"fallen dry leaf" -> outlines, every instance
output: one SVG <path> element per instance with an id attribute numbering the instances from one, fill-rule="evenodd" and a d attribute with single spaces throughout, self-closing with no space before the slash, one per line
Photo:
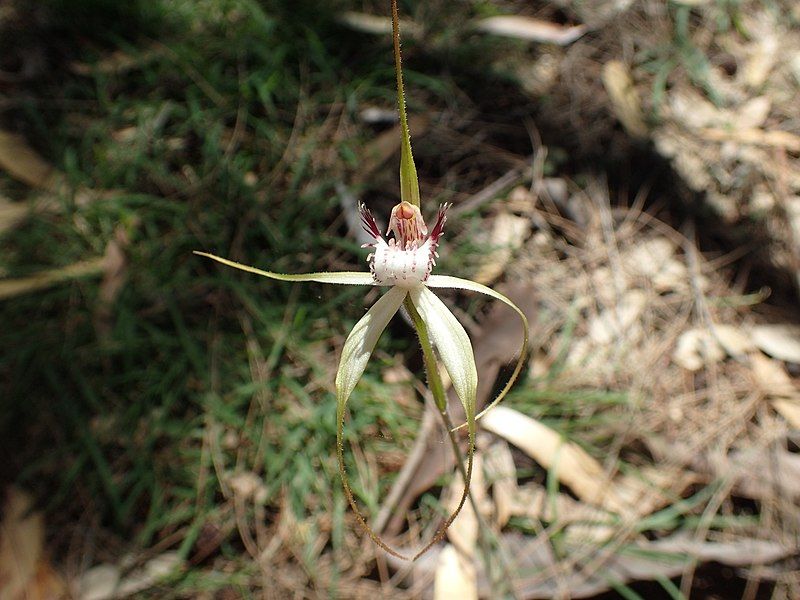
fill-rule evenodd
<path id="1" fill-rule="evenodd" d="M 42 514 L 32 510 L 32 500 L 28 495 L 12 486 L 7 491 L 0 524 L 0 600 L 49 600 L 63 597 L 66 592 L 65 585 L 44 557 L 43 546 L 45 540 L 44 521 Z"/>
<path id="2" fill-rule="evenodd" d="M 68 280 L 88 276 L 97 276 L 103 273 L 105 261 L 104 257 L 79 262 L 63 267 L 44 271 L 25 278 L 0 280 L 0 300 L 48 288 Z"/>
<path id="3" fill-rule="evenodd" d="M 745 497 L 773 501 L 778 497 L 791 498 L 800 498 L 800 456 L 781 447 L 782 441 L 767 447 L 746 447 L 723 454 L 719 453 L 700 453 L 684 443 L 668 442 L 656 436 L 647 438 L 648 448 L 657 456 L 689 465 L 692 470 L 703 476 L 727 481 L 733 484 L 737 494 Z"/>
<path id="4" fill-rule="evenodd" d="M 74 61 L 70 63 L 69 68 L 73 73 L 84 76 L 89 76 L 96 73 L 109 74 L 120 74 L 137 68 L 141 68 L 162 54 L 157 48 L 151 48 L 137 54 L 131 54 L 120 50 L 116 50 L 99 60 L 89 63 Z"/>
<path id="5" fill-rule="evenodd" d="M 480 20 L 475 26 L 477 30 L 486 33 L 519 39 L 528 41 L 561 45 L 569 45 L 584 35 L 589 30 L 585 25 L 565 26 L 530 17 L 513 15 L 491 17 Z"/>
<path id="6" fill-rule="evenodd" d="M 392 35 L 392 23 L 390 18 L 385 16 L 380 16 L 352 11 L 346 11 L 339 17 L 339 21 L 343 24 L 357 31 L 370 34 L 379 35 Z M 403 35 L 418 36 L 422 30 L 417 24 L 410 20 L 400 19 L 399 25 Z"/>
<path id="7" fill-rule="evenodd" d="M 712 466 L 717 477 L 735 477 L 737 488 L 742 494 L 752 498 L 762 498 L 772 500 L 778 495 L 784 495 L 788 498 L 800 499 L 800 455 L 788 451 L 782 448 L 774 448 L 766 449 L 750 448 L 733 452 L 718 464 Z"/>
<path id="8" fill-rule="evenodd" d="M 85 572 L 81 577 L 77 585 L 77 595 L 80 600 L 104 600 L 113 597 L 121 577 L 121 569 L 115 565 L 103 564 L 92 568 Z"/>
<path id="9" fill-rule="evenodd" d="M 792 382 L 784 366 L 776 360 L 767 357 L 759 353 L 755 353 L 750 356 L 750 363 L 753 375 L 757 383 L 768 397 L 791 398 L 797 396 L 799 392 Z"/>
<path id="10" fill-rule="evenodd" d="M 739 107 L 736 113 L 736 118 L 735 129 L 746 129 L 759 128 L 763 127 L 766 122 L 772 107 L 772 101 L 769 96 L 765 95 L 750 99 Z"/>
<path id="11" fill-rule="evenodd" d="M 800 326 L 788 324 L 768 324 L 753 327 L 751 334 L 752 339 L 756 346 L 767 354 L 783 361 L 800 364 Z"/>
<path id="12" fill-rule="evenodd" d="M 507 443 L 503 440 L 498 440 L 489 447 L 484 453 L 484 471 L 487 483 L 492 489 L 492 495 L 495 509 L 494 514 L 496 524 L 500 528 L 505 526 L 512 514 L 511 507 L 518 490 L 516 469 L 511 451 Z"/>
<path id="13" fill-rule="evenodd" d="M 674 362 L 687 370 L 696 371 L 702 368 L 721 361 L 727 356 L 742 358 L 755 349 L 753 342 L 747 334 L 736 326 L 720 324 L 715 324 L 709 329 L 702 327 L 690 329 L 682 333 L 678 339 L 673 356 Z"/>
<path id="14" fill-rule="evenodd" d="M 478 599 L 476 568 L 473 560 L 460 554 L 453 545 L 447 544 L 439 554 L 436 567 L 434 583 L 434 600 L 449 600 L 454 599 L 463 600 Z"/>
<path id="15" fill-rule="evenodd" d="M 124 598 L 147 589 L 156 584 L 177 570 L 182 565 L 182 560 L 178 552 L 165 552 L 147 561 L 144 566 L 128 574 L 120 583 L 117 592 L 118 597 Z"/>
<path id="16" fill-rule="evenodd" d="M 511 259 L 513 251 L 520 248 L 526 239 L 531 227 L 530 219 L 507 213 L 500 213 L 495 217 L 489 238 L 486 244 L 491 249 L 472 279 L 487 286 L 502 275 L 508 263 Z"/>
<path id="17" fill-rule="evenodd" d="M 677 249 L 675 243 L 665 237 L 653 237 L 638 242 L 623 250 L 620 257 L 625 270 L 633 274 L 649 279 L 656 277 L 674 256 Z"/>
<path id="18" fill-rule="evenodd" d="M 55 191 L 62 177 L 54 168 L 29 146 L 26 140 L 20 135 L 0 130 L 0 168 L 6 171 L 13 177 L 32 187 Z"/>
<path id="19" fill-rule="evenodd" d="M 755 128 L 732 130 L 720 128 L 704 128 L 699 132 L 706 140 L 722 142 L 731 141 L 759 146 L 782 148 L 791 152 L 800 152 L 800 136 L 783 130 L 766 130 Z"/>
<path id="20" fill-rule="evenodd" d="M 591 319 L 588 324 L 589 336 L 594 343 L 600 346 L 610 345 L 615 339 L 623 338 L 629 341 L 639 338 L 641 331 L 640 317 L 647 306 L 648 300 L 647 294 L 643 290 L 633 289 L 626 292 L 615 306 L 610 307 Z"/>
<path id="21" fill-rule="evenodd" d="M 518 488 L 511 500 L 509 508 L 511 515 L 540 521 L 556 528 L 566 528 L 567 539 L 574 541 L 604 542 L 614 536 L 615 528 L 612 524 L 614 519 L 610 513 L 594 506 L 575 500 L 563 493 L 549 494 L 545 488 L 535 483 L 529 483 Z"/>
<path id="22" fill-rule="evenodd" d="M 636 507 L 636 514 L 642 516 L 650 514 L 670 504 L 678 497 L 691 485 L 697 482 L 698 478 L 696 474 L 691 471 L 681 467 L 657 466 L 646 466 L 633 473 L 615 479 L 617 495 L 629 506 Z"/>
<path id="23" fill-rule="evenodd" d="M 676 347 L 672 357 L 674 362 L 685 369 L 692 371 L 697 371 L 706 366 L 719 362 L 725 358 L 725 353 L 722 347 L 714 336 L 707 328 L 693 328 L 682 333 L 678 339 Z"/>
<path id="24" fill-rule="evenodd" d="M 141 567 L 133 570 L 123 577 L 124 566 L 103 564 L 94 567 L 86 571 L 80 578 L 77 584 L 78 596 L 79 600 L 108 600 L 126 598 L 152 587 L 171 574 L 183 564 L 178 552 L 166 552 L 149 560 Z"/>
<path id="25" fill-rule="evenodd" d="M 750 337 L 738 327 L 730 325 L 715 324 L 712 332 L 716 339 L 728 355 L 735 358 L 739 358 L 756 349 Z"/>
<path id="26" fill-rule="evenodd" d="M 648 132 L 644 119 L 638 94 L 628 68 L 622 61 L 611 60 L 605 64 L 602 71 L 602 81 L 611 102 L 615 114 L 628 133 L 637 137 L 645 137 Z"/>
<path id="27" fill-rule="evenodd" d="M 4 517 L 0 529 L 2 533 L 0 540 L 0 580 L 3 589 L 8 598 L 24 597 L 34 577 L 38 563 L 41 558 L 44 539 L 44 521 L 40 512 L 31 513 L 32 503 L 30 497 L 14 488 L 7 491 L 3 513 Z"/>
<path id="28" fill-rule="evenodd" d="M 680 533 L 652 541 L 640 540 L 628 546 L 627 551 L 616 555 L 599 571 L 588 578 L 577 577 L 572 579 L 576 587 L 569 586 L 573 598 L 591 596 L 608 589 L 609 581 L 620 581 L 624 582 L 653 580 L 662 577 L 670 578 L 680 574 L 688 564 L 695 562 L 716 562 L 727 565 L 745 567 L 756 564 L 768 564 L 796 552 L 792 548 L 775 541 L 743 538 L 720 542 L 697 539 L 690 533 Z"/>
<path id="29" fill-rule="evenodd" d="M 797 553 L 798 548 L 775 541 L 749 538 L 740 538 L 727 541 L 709 541 L 694 538 L 690 533 L 681 533 L 651 541 L 641 539 L 624 547 L 624 551 L 609 556 L 598 571 L 586 572 L 584 564 L 568 562 L 558 566 L 546 536 L 529 536 L 510 531 L 500 538 L 507 554 L 514 558 L 515 572 L 524 574 L 539 573 L 558 567 L 559 577 L 533 577 L 522 575 L 513 584 L 518 597 L 530 599 L 549 599 L 558 597 L 583 598 L 594 596 L 610 590 L 615 584 L 678 577 L 688 565 L 696 562 L 716 562 L 734 567 L 747 567 L 752 565 L 769 564 Z M 414 578 L 431 579 L 440 562 L 443 549 L 433 548 L 430 554 L 413 563 Z M 481 570 L 476 579 L 479 597 L 492 598 L 492 584 Z M 585 552 L 585 544 L 570 546 L 570 550 Z"/>
<path id="30" fill-rule="evenodd" d="M 779 414 L 782 415 L 791 426 L 793 428 L 800 431 L 800 397 L 791 399 L 781 398 L 775 399 L 772 401 L 772 405 Z"/>
<path id="31" fill-rule="evenodd" d="M 447 537 L 464 557 L 473 557 L 478 535 L 479 522 L 471 502 L 467 501 L 447 531 Z M 473 500 L 483 513 L 487 499 L 483 471 L 482 454 L 475 452 L 473 470 L 470 492 Z M 447 489 L 444 504 L 447 508 L 448 512 L 452 513 L 457 507 L 463 491 L 464 481 L 459 471 L 457 472 L 451 484 Z"/>
<path id="32" fill-rule="evenodd" d="M 554 469 L 556 477 L 573 491 L 580 499 L 620 514 L 630 514 L 632 509 L 621 501 L 601 464 L 589 455 L 577 445 L 566 440 L 558 433 L 540 422 L 517 411 L 503 406 L 497 406 L 484 416 L 480 422 L 483 428 L 505 439 L 526 453 L 545 469 Z"/>
<path id="33" fill-rule="evenodd" d="M 780 45 L 780 40 L 774 35 L 762 35 L 755 37 L 758 41 L 750 46 L 750 55 L 744 63 L 737 74 L 737 78 L 750 88 L 757 89 L 761 88 L 767 80 L 779 57 Z"/>
<path id="34" fill-rule="evenodd" d="M 750 357 L 752 372 L 758 385 L 771 400 L 773 406 L 778 413 L 782 415 L 793 428 L 800 430 L 800 390 L 793 383 L 783 364 L 756 352 Z"/>

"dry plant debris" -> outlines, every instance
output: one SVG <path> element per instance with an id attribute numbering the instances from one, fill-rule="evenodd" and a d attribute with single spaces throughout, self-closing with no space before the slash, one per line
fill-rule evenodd
<path id="1" fill-rule="evenodd" d="M 795 359 L 796 329 L 783 324 L 767 325 L 750 304 L 725 301 L 739 294 L 684 236 L 645 212 L 612 209 L 599 190 L 574 190 L 568 201 L 589 217 L 584 230 L 566 226 L 562 216 L 539 207 L 535 195 L 519 187 L 510 193 L 515 202 L 498 201 L 495 220 L 526 219 L 553 224 L 516 243 L 515 257 L 501 256 L 506 276 L 536 290 L 539 313 L 534 333 L 541 346 L 531 361 L 532 373 L 548 375 L 528 385 L 565 393 L 595 388 L 629 393 L 624 405 L 583 405 L 578 420 L 591 417 L 601 424 L 565 434 L 507 405 L 495 408 L 479 422 L 483 430 L 476 459 L 483 473 L 473 484 L 474 500 L 504 547 L 518 597 L 545 598 L 558 594 L 581 598 L 607 589 L 610 575 L 622 582 L 682 575 L 690 582 L 693 563 L 711 560 L 743 568 L 772 564 L 797 553 L 800 457 L 786 449 L 800 416 L 800 388 L 784 365 Z M 471 507 L 465 507 L 440 554 L 414 564 L 414 581 L 430 581 L 436 598 L 447 581 L 476 574 L 478 595 L 487 596 L 494 587 L 479 558 L 477 519 Z M 519 461 L 510 448 L 524 452 L 557 483 L 518 482 Z M 713 524 L 740 519 L 737 501 L 756 500 L 762 510 L 757 520 L 729 526 Z M 790 597 L 800 591 L 800 579 L 777 568 L 773 579 Z M 437 479 L 429 474 L 414 480 L 407 490 L 413 498 Z M 514 530 L 519 518 L 539 525 L 539 535 L 522 535 Z M 437 475 L 453 468 L 439 456 Z M 420 475 L 431 466 L 422 461 L 415 468 Z M 447 507 L 453 492 L 447 487 L 442 500 Z M 694 514 L 691 526 L 681 519 Z M 477 350 L 487 343 L 478 336 Z M 643 555 L 662 552 L 661 559 Z"/>
<path id="2" fill-rule="evenodd" d="M 676 33 L 659 30 L 667 16 L 664 12 L 653 37 L 663 44 L 673 35 L 683 35 L 684 50 L 704 58 L 666 73 L 667 65 L 660 67 L 669 80 L 661 99 L 654 98 L 653 90 L 659 88 L 653 64 L 641 63 L 633 67 L 636 93 L 645 111 L 658 114 L 658 120 L 653 120 L 648 134 L 659 152 L 670 159 L 678 172 L 693 189 L 701 193 L 726 222 L 740 224 L 751 221 L 764 227 L 771 244 L 766 253 L 776 266 L 800 274 L 800 246 L 798 212 L 800 193 L 800 170 L 797 159 L 800 154 L 800 104 L 797 100 L 800 90 L 800 31 L 797 27 L 797 7 L 787 3 L 767 6 L 755 1 L 737 3 L 728 16 L 720 3 L 706 2 L 684 9 L 678 8 L 672 17 Z M 678 31 L 680 10 L 690 10 L 695 23 L 684 32 Z M 728 18 L 734 22 L 726 27 L 718 24 Z M 635 29 L 630 28 L 627 37 L 636 38 Z M 646 43 L 645 39 L 636 39 L 635 43 Z"/>
<path id="3" fill-rule="evenodd" d="M 0 524 L 0 599 L 5 600 L 51 600 L 66 597 L 66 586 L 49 562 L 44 548 L 45 540 L 44 517 L 40 512 L 33 510 L 32 499 L 21 490 L 12 487 L 5 490 L 5 496 Z"/>
<path id="4" fill-rule="evenodd" d="M 620 61 L 613 60 L 604 64 L 602 72 L 602 80 L 616 117 L 623 125 L 629 134 L 638 138 L 646 137 L 647 128 L 638 95 L 628 67 Z"/>
<path id="5" fill-rule="evenodd" d="M 434 600 L 447 600 L 453 598 L 468 600 L 477 599 L 478 595 L 474 562 L 460 554 L 453 545 L 447 545 L 439 554 L 435 583 L 434 594 Z"/>
<path id="6" fill-rule="evenodd" d="M 106 263 L 105 258 L 92 259 L 94 260 L 83 261 L 60 268 L 46 270 L 29 277 L 10 279 L 0 279 L 0 300 L 47 288 L 62 282 L 78 278 L 98 276 L 103 274 Z"/>
<path id="7" fill-rule="evenodd" d="M 576 192 L 561 201 L 586 218 L 573 228 L 523 188 L 492 216 L 492 251 L 477 271 L 482 280 L 514 279 L 542 317 L 536 327 L 539 350 L 531 362 L 532 387 L 543 385 L 537 375 L 553 375 L 546 385 L 559 392 L 599 389 L 629 391 L 629 403 L 619 407 L 582 404 L 575 419 L 599 417 L 599 425 L 562 432 L 533 414 L 523 416 L 515 429 L 502 422 L 480 441 L 485 490 L 480 505 L 514 562 L 517 593 L 524 597 L 585 596 L 607 590 L 609 573 L 622 581 L 686 573 L 691 561 L 715 560 L 776 581 L 785 598 L 800 596 L 796 574 L 776 561 L 796 553 L 800 466 L 795 446 L 800 425 L 800 394 L 797 381 L 798 333 L 794 324 L 767 322 L 757 309 L 727 301 L 740 294 L 693 249 L 691 241 L 645 214 L 611 211 L 601 194 Z M 743 30 L 707 28 L 722 3 L 700 0 L 662 3 L 559 1 L 557 6 L 572 10 L 586 26 L 564 27 L 530 18 L 522 35 L 548 44 L 515 68 L 530 94 L 549 94 L 562 84 L 570 89 L 567 118 L 591 98 L 617 117 L 631 135 L 649 137 L 693 188 L 703 193 L 728 221 L 763 220 L 776 243 L 776 262 L 796 269 L 800 262 L 800 190 L 796 156 L 800 150 L 796 103 L 800 66 L 797 36 L 778 11 L 772 14 L 753 1 L 740 2 Z M 330 555 L 323 551 L 333 525 L 300 521 L 284 506 L 272 531 L 265 531 L 257 509 L 252 523 L 238 522 L 241 531 L 258 528 L 257 551 L 265 572 L 288 588 L 311 578 L 298 566 L 301 542 L 318 539 L 319 582 L 333 581 Z M 490 580 L 475 556 L 474 525 L 467 510 L 442 550 L 415 565 L 413 589 L 441 597 L 458 582 L 465 597 L 491 595 Z M 671 37 L 668 11 L 678 5 L 691 6 L 693 19 L 705 25 L 693 29 L 691 42 L 711 59 L 709 81 L 722 99 L 716 105 L 682 67 L 671 71 L 661 100 L 652 98 L 656 74 L 631 48 L 646 49 Z M 455 466 L 438 452 L 442 435 L 423 424 L 418 453 L 386 517 L 386 529 L 399 535 L 410 504 Z M 0 167 L 53 198 L 53 171 L 18 135 L 1 134 Z M 482 373 L 492 379 L 505 361 L 506 319 L 492 313 L 478 323 Z M 259 474 L 238 469 L 223 473 L 222 486 L 231 505 L 260 507 L 264 486 Z M 125 240 L 112 239 L 92 273 L 105 275 L 103 296 L 113 302 L 125 277 Z M 87 593 L 106 598 L 128 583 L 129 564 L 97 566 L 79 580 Z M 136 57 L 117 52 L 94 66 L 73 63 L 75 73 L 122 72 L 150 59 L 147 51 Z M 25 202 L 0 202 L 0 228 L 11 228 L 32 210 Z M 64 279 L 54 271 L 25 281 L 4 281 L 6 293 L 19 293 Z M 539 480 L 520 482 L 517 471 L 531 459 L 557 481 L 554 492 Z M 169 553 L 141 571 L 150 583 L 179 564 Z M 675 532 L 661 520 L 671 508 L 695 518 L 688 531 Z M 385 23 L 350 14 L 344 18 L 355 29 L 384 35 Z M 739 501 L 754 502 L 760 511 L 755 519 L 736 521 Z M 625 554 L 620 549 L 681 555 L 673 562 Z M 397 149 L 389 143 L 373 146 L 376 166 Z M 207 547 L 213 551 L 225 536 L 210 525 Z M 538 535 L 518 532 L 520 518 L 540 527 Z M 644 517 L 649 539 L 631 528 L 631 519 Z M 130 127 L 116 132 L 120 143 L 129 142 L 138 132 Z M 569 37 L 588 28 L 595 32 L 591 40 Z M 292 564 L 276 574 L 272 557 Z M 350 577 L 339 590 L 344 595 L 357 586 Z M 529 444 L 531 435 L 543 435 L 548 445 Z M 589 480 L 596 477 L 607 487 L 601 495 Z M 386 591 L 366 580 L 360 590 Z M 413 519 L 407 537 L 420 533 Z M 394 131 L 375 141 L 398 139 Z M 520 175 L 515 169 L 499 188 Z M 519 25 L 528 18 L 503 17 Z M 421 34 L 410 22 L 403 29 Z M 602 83 L 608 98 L 595 92 Z M 735 525 L 716 525 L 716 517 Z M 506 412 L 507 422 L 520 415 Z M 752 571 L 751 565 L 773 565 Z"/>
<path id="8" fill-rule="evenodd" d="M 475 26 L 477 30 L 486 33 L 514 38 L 532 42 L 562 45 L 568 45 L 582 37 L 589 29 L 584 25 L 564 26 L 532 17 L 513 15 L 504 15 L 486 18 L 479 21 Z"/>
<path id="9" fill-rule="evenodd" d="M 631 139 L 650 141 L 657 152 L 669 161 L 690 189 L 717 212 L 726 225 L 736 225 L 759 231 L 761 259 L 796 276 L 796 284 L 800 290 L 800 139 L 800 32 L 796 2 L 763 3 L 752 0 L 737 2 L 618 2 L 559 0 L 545 5 L 557 6 L 593 33 L 562 48 L 552 44 L 539 47 L 534 55 L 509 53 L 498 60 L 497 70 L 515 73 L 523 90 L 541 103 L 539 118 L 553 127 L 571 130 L 581 149 L 612 147 L 612 137 L 635 152 L 645 148 L 631 144 Z M 612 129 L 614 118 L 622 124 L 627 135 L 624 141 Z M 524 19 L 522 15 L 507 15 L 502 19 Z M 529 10 L 520 2 L 520 13 Z"/>
<path id="10" fill-rule="evenodd" d="M 32 187 L 54 191 L 64 176 L 57 172 L 54 168 L 29 146 L 24 138 L 19 135 L 0 130 L 0 168 L 13 177 Z"/>
<path id="11" fill-rule="evenodd" d="M 34 202 L 16 202 L 0 197 L 0 233 L 16 226 L 35 210 L 42 212 L 60 211 L 61 203 L 57 201 L 57 196 L 68 192 L 64 174 L 57 170 L 34 150 L 30 147 L 22 136 L 0 130 L 0 170 L 31 187 L 43 191 L 46 195 Z M 125 282 L 125 259 L 123 248 L 128 242 L 128 232 L 120 225 L 114 238 L 108 243 L 104 257 L 86 260 L 62 267 L 42 271 L 29 277 L 0 279 L 0 300 L 44 289 L 72 279 L 103 275 L 100 297 L 101 303 L 98 309 L 98 323 L 106 330 L 110 317 L 107 313 Z M 114 192 L 79 189 L 74 192 L 75 203 L 81 207 L 98 198 L 109 197 Z"/>
<path id="12" fill-rule="evenodd" d="M 25 217 L 29 213 L 29 209 L 24 202 L 14 202 L 6 198 L 0 197 L 0 234 L 7 230 L 11 229 L 18 225 Z"/>
<path id="13" fill-rule="evenodd" d="M 130 560 L 124 561 L 122 565 L 102 564 L 94 567 L 86 571 L 76 583 L 77 597 L 83 600 L 110 600 L 118 598 L 126 598 L 152 587 L 174 572 L 182 565 L 182 561 L 176 552 L 166 552 L 149 560 L 142 565 L 131 569 Z"/>

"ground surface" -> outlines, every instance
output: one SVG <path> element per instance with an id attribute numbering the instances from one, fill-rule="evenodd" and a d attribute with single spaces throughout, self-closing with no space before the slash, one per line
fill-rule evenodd
<path id="1" fill-rule="evenodd" d="M 253 0 L 118 3 L 6 2 L 0 9 L 0 439 L 6 490 L 0 569 L 12 597 L 34 590 L 85 597 L 428 597 L 463 584 L 463 597 L 798 597 L 800 370 L 797 287 L 800 226 L 800 74 L 797 8 L 790 2 L 411 2 L 401 5 L 411 126 L 426 216 L 441 202 L 454 203 L 437 271 L 473 278 L 508 293 L 531 317 L 532 354 L 521 381 L 503 405 L 482 422 L 473 492 L 479 516 L 468 506 L 445 541 L 413 565 L 393 563 L 365 542 L 344 498 L 336 471 L 333 379 L 345 335 L 377 297 L 376 291 L 274 282 L 220 268 L 190 254 L 202 249 L 274 271 L 359 270 L 366 266 L 351 216 L 361 200 L 383 221 L 399 195 L 391 47 L 383 31 L 388 7 L 374 2 L 289 3 Z M 442 431 L 424 404 L 424 375 L 412 331 L 399 316 L 389 327 L 350 403 L 347 461 L 359 502 L 383 534 L 407 549 L 428 540 L 459 486 Z M 514 315 L 466 294 L 444 293 L 443 298 L 472 335 L 485 402 L 520 338 Z"/>

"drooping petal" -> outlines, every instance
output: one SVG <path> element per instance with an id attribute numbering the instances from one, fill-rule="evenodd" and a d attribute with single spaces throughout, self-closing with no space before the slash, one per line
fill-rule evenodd
<path id="1" fill-rule="evenodd" d="M 404 289 L 393 287 L 375 303 L 353 328 L 344 345 L 335 382 L 337 397 L 337 451 L 340 474 L 347 499 L 363 529 L 375 543 L 389 553 L 402 559 L 406 558 L 387 545 L 367 523 L 356 502 L 351 490 L 344 463 L 344 440 L 343 433 L 346 404 L 353 390 L 364 371 L 370 356 L 381 334 L 402 303 L 407 293 Z"/>
<path id="2" fill-rule="evenodd" d="M 430 337 L 449 375 L 453 386 L 464 408 L 468 423 L 475 419 L 477 383 L 477 371 L 472 346 L 466 331 L 447 307 L 435 294 L 425 287 L 420 287 L 409 291 L 412 302 L 427 326 Z"/>
<path id="3" fill-rule="evenodd" d="M 417 331 L 422 351 L 430 389 L 445 424 L 448 428 L 452 427 L 447 411 L 447 400 L 438 369 L 436 357 L 431 340 L 430 328 L 421 315 L 410 295 L 403 303 Z M 433 537 L 412 559 L 415 560 L 426 552 L 443 538 L 450 526 L 458 516 L 469 495 L 474 459 L 476 431 L 474 413 L 468 418 L 469 432 L 468 439 L 467 464 L 466 471 L 460 469 L 464 477 L 464 485 L 461 497 L 456 507 L 442 524 Z M 454 431 L 447 431 L 453 446 L 456 461 L 462 461 L 461 456 L 455 436 Z"/>
<path id="4" fill-rule="evenodd" d="M 335 382 L 337 393 L 337 413 L 343 414 L 344 406 L 364 371 L 370 356 L 381 334 L 404 300 L 406 293 L 404 289 L 393 287 L 376 302 L 358 322 L 348 336 L 344 345 Z"/>
<path id="5" fill-rule="evenodd" d="M 194 251 L 195 254 L 209 258 L 231 267 L 277 280 L 288 281 L 311 281 L 334 284 L 357 285 L 374 285 L 375 281 L 371 273 L 363 272 L 320 272 L 300 274 L 283 274 L 266 271 L 250 266 L 239 263 L 204 252 Z"/>
<path id="6" fill-rule="evenodd" d="M 516 366 L 511 377 L 495 399 L 476 416 L 476 420 L 481 418 L 484 414 L 502 400 L 516 380 L 522 369 L 528 348 L 529 336 L 529 328 L 528 321 L 524 313 L 506 296 L 488 287 L 473 281 L 450 276 L 434 275 L 427 280 L 426 285 L 435 288 L 447 288 L 467 290 L 481 293 L 503 302 L 515 311 L 522 320 L 523 328 L 523 337 Z M 465 423 L 458 428 L 462 428 L 469 423 Z"/>

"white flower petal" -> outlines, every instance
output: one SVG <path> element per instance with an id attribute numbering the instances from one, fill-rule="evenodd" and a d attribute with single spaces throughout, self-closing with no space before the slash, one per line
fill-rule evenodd
<path id="1" fill-rule="evenodd" d="M 287 281 L 313 281 L 325 283 L 359 285 L 374 285 L 375 281 L 371 273 L 363 272 L 320 272 L 301 274 L 283 274 L 266 271 L 250 266 L 239 263 L 204 252 L 195 251 L 194 254 L 210 258 L 225 265 L 273 279 Z"/>
<path id="2" fill-rule="evenodd" d="M 381 334 L 404 300 L 407 292 L 402 288 L 393 287 L 375 303 L 353 328 L 345 342 L 342 353 L 335 381 L 337 393 L 337 413 L 339 421 L 343 418 L 346 402 L 364 371 L 371 354 Z"/>
<path id="3" fill-rule="evenodd" d="M 511 377 L 495 399 L 478 414 L 475 419 L 479 419 L 489 410 L 502 400 L 516 380 L 523 366 L 529 342 L 529 325 L 525 314 L 506 296 L 488 287 L 473 281 L 450 276 L 432 275 L 426 283 L 429 287 L 438 288 L 447 288 L 467 290 L 481 293 L 503 302 L 515 311 L 522 320 L 523 328 L 523 338 L 517 363 Z"/>
<path id="4" fill-rule="evenodd" d="M 413 304 L 428 327 L 428 332 L 438 354 L 449 374 L 454 388 L 463 405 L 468 423 L 474 418 L 476 408 L 477 372 L 472 346 L 466 331 L 447 307 L 435 294 L 425 287 L 409 290 Z"/>

